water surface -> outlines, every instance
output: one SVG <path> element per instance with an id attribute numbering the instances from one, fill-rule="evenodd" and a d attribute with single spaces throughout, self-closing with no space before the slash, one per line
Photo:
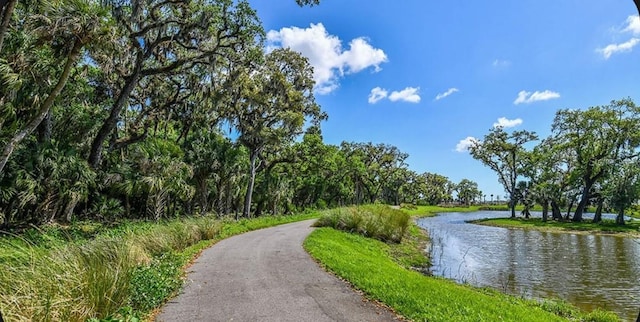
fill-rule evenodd
<path id="1" fill-rule="evenodd" d="M 418 224 L 429 231 L 432 241 L 431 253 L 433 265 L 432 270 L 434 274 L 478 286 L 489 286 L 512 294 L 538 298 L 549 297 L 561 298 L 587 311 L 600 308 L 617 312 L 624 320 L 635 321 L 640 309 L 640 239 L 606 235 L 575 234 L 503 228 L 469 224 L 464 221 L 485 218 L 509 217 L 510 212 L 447 213 L 434 217 L 419 219 Z"/>

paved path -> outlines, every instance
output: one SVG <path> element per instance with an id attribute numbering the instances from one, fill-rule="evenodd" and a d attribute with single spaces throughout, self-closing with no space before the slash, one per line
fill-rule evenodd
<path id="1" fill-rule="evenodd" d="M 312 230 L 311 225 L 314 220 L 309 220 L 255 231 L 232 237 L 224 240 L 204 251 L 191 268 L 187 276 L 187 282 L 180 295 L 168 303 L 157 317 L 157 321 L 336 321 L 394 321 L 394 314 L 367 301 L 342 282 L 319 267 L 302 248 L 302 242 Z"/>

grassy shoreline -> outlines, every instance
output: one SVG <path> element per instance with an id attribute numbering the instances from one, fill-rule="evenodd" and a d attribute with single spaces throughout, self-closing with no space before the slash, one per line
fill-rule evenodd
<path id="1" fill-rule="evenodd" d="M 417 271 L 416 266 L 406 263 L 415 263 L 417 257 L 423 258 L 418 261 L 424 265 L 429 262 L 423 250 L 425 238 L 418 238 L 418 242 L 411 237 L 404 237 L 401 243 L 385 242 L 357 234 L 358 229 L 350 229 L 352 233 L 329 228 L 319 228 L 305 240 L 304 247 L 326 269 L 344 279 L 363 292 L 368 298 L 381 302 L 408 319 L 419 321 L 497 321 L 501 320 L 514 321 L 620 321 L 614 313 L 597 310 L 590 313 L 586 313 L 562 301 L 553 299 L 535 300 L 504 294 L 496 290 L 462 285 L 443 278 L 428 276 Z M 415 218 L 435 215 L 442 212 L 453 211 L 477 211 L 475 207 L 454 208 L 422 206 L 405 211 Z M 408 236 L 425 233 L 413 223 L 408 230 Z M 402 248 L 406 252 L 397 252 Z"/>
<path id="2" fill-rule="evenodd" d="M 316 218 L 319 213 L 308 213 L 294 216 L 274 217 L 264 217 L 248 220 L 221 220 L 211 216 L 167 221 L 159 223 L 126 223 L 116 227 L 103 228 L 93 223 L 80 223 L 70 227 L 52 227 L 42 230 L 24 232 L 21 236 L 5 236 L 0 239 L 0 295 L 0 310 L 5 321 L 136 321 L 150 318 L 153 311 L 177 293 L 182 285 L 185 269 L 202 250 L 225 238 L 249 231 L 301 220 Z"/>
<path id="3" fill-rule="evenodd" d="M 579 234 L 596 234 L 619 235 L 629 237 L 640 237 L 640 221 L 634 221 L 628 222 L 623 226 L 616 225 L 614 221 L 605 219 L 600 223 L 591 223 L 588 219 L 582 222 L 560 221 L 549 220 L 545 223 L 539 218 L 532 218 L 526 219 L 521 217 L 511 218 L 506 217 L 504 218 L 495 218 L 474 220 L 468 221 L 469 223 L 506 228 L 531 229 L 535 230 Z M 475 206 L 461 207 L 425 206 L 413 206 L 402 210 L 416 218 L 435 216 L 440 213 L 453 212 L 497 211 L 509 211 L 506 206 L 489 208 L 483 205 Z"/>
<path id="4" fill-rule="evenodd" d="M 640 237 L 640 221 L 627 222 L 624 226 L 616 225 L 614 221 L 610 220 L 604 220 L 600 223 L 593 223 L 589 221 L 580 222 L 562 221 L 556 221 L 550 220 L 543 222 L 541 218 L 531 218 L 527 219 L 526 218 L 502 218 L 484 219 L 469 221 L 469 223 L 497 227 L 523 229 L 529 229 L 533 230 L 555 232 L 579 234 L 598 234 L 617 235 L 629 237 Z"/>
<path id="5" fill-rule="evenodd" d="M 559 301 L 551 300 L 536 301 L 508 295 L 489 289 L 481 289 L 459 284 L 442 278 L 430 277 L 401 266 L 390 254 L 390 245 L 376 240 L 330 228 L 320 228 L 313 232 L 305 242 L 305 249 L 327 269 L 350 283 L 368 297 L 386 304 L 399 314 L 409 319 L 419 321 L 497 321 L 501 320 L 514 321 L 564 321 L 568 320 L 583 321 L 619 321 L 615 314 L 601 311 L 583 313 L 570 305 Z"/>

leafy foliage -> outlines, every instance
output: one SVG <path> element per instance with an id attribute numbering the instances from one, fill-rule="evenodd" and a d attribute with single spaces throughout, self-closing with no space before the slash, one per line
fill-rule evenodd
<path id="1" fill-rule="evenodd" d="M 637 201 L 640 194 L 638 187 L 638 163 L 640 155 L 640 108 L 629 98 L 612 101 L 607 105 L 590 107 L 584 110 L 574 109 L 563 109 L 558 111 L 551 127 L 551 135 L 532 149 L 527 150 L 526 143 L 537 138 L 536 134 L 525 131 L 516 131 L 508 134 L 501 128 L 493 128 L 483 141 L 472 147 L 471 154 L 497 173 L 499 181 L 511 197 L 512 218 L 516 201 L 521 201 L 525 206 L 525 215 L 535 201 L 543 206 L 543 219 L 547 220 L 547 210 L 551 207 L 553 220 L 570 219 L 574 221 L 583 221 L 582 215 L 588 205 L 595 205 L 597 209 L 594 221 L 600 221 L 603 208 L 618 212 L 617 224 L 624 224 L 624 211 Z M 575 211 L 571 217 L 569 213 L 564 217 L 560 214 L 560 206 L 571 209 L 575 205 Z"/>
<path id="2" fill-rule="evenodd" d="M 130 279 L 132 296 L 130 300 L 132 307 L 136 310 L 147 311 L 156 307 L 163 303 L 171 295 L 178 290 L 182 283 L 180 277 L 181 267 L 184 263 L 178 255 L 168 253 L 154 259 L 147 265 L 137 267 L 132 274 L 131 281 Z"/>

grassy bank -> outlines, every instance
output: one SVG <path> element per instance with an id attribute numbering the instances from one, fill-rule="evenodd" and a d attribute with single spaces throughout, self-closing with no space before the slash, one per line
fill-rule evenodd
<path id="1" fill-rule="evenodd" d="M 376 239 L 388 243 L 387 252 L 395 262 L 406 268 L 426 271 L 430 265 L 429 260 L 424 254 L 423 250 L 429 241 L 426 235 L 419 227 L 410 223 L 411 216 L 407 212 L 389 207 L 385 205 L 365 205 L 360 206 L 341 208 L 324 211 L 314 226 L 323 227 L 328 227 Z"/>
<path id="2" fill-rule="evenodd" d="M 450 212 L 473 212 L 481 210 L 481 206 L 410 206 L 412 205 L 407 206 L 403 205 L 401 209 L 408 214 L 414 217 L 423 217 L 434 216 L 439 213 Z"/>
<path id="3" fill-rule="evenodd" d="M 315 217 L 316 213 L 284 217 L 265 217 L 249 220 L 219 220 L 214 217 L 204 217 L 169 221 L 161 223 L 127 223 L 114 227 L 106 228 L 94 223 L 78 224 L 71 227 L 50 227 L 44 230 L 23 232 L 20 236 L 0 237 L 0 309 L 6 321 L 42 321 L 133 320 L 144 317 L 174 294 L 182 284 L 183 268 L 203 249 L 224 238 L 252 230 Z"/>
<path id="4" fill-rule="evenodd" d="M 473 288 L 465 285 L 460 285 L 446 279 L 426 276 L 410 268 L 421 262 L 416 258 L 421 257 L 423 265 L 426 260 L 422 251 L 422 244 L 414 238 L 404 238 L 401 243 L 385 242 L 364 236 L 330 228 L 322 228 L 313 232 L 305 242 L 305 249 L 329 270 L 348 281 L 371 298 L 381 301 L 403 316 L 416 321 L 564 321 L 568 320 L 581 321 L 619 321 L 614 313 L 598 311 L 586 314 L 563 302 L 549 300 L 539 301 L 506 295 L 494 290 Z M 416 215 L 426 215 L 425 209 L 441 213 L 441 209 L 431 208 L 415 210 Z M 407 231 L 407 236 L 418 233 L 418 228 L 412 225 Z"/>
<path id="5" fill-rule="evenodd" d="M 562 221 L 557 221 L 549 220 L 545 222 L 540 218 L 532 218 L 528 219 L 520 218 L 498 218 L 494 219 L 484 219 L 472 221 L 472 223 L 484 225 L 509 228 L 532 229 L 544 231 L 566 232 L 577 233 L 584 233 L 621 234 L 635 236 L 640 236 L 640 221 L 631 221 L 622 226 L 618 225 L 612 220 L 604 220 L 600 223 L 593 223 L 589 221 L 580 222 Z"/>

